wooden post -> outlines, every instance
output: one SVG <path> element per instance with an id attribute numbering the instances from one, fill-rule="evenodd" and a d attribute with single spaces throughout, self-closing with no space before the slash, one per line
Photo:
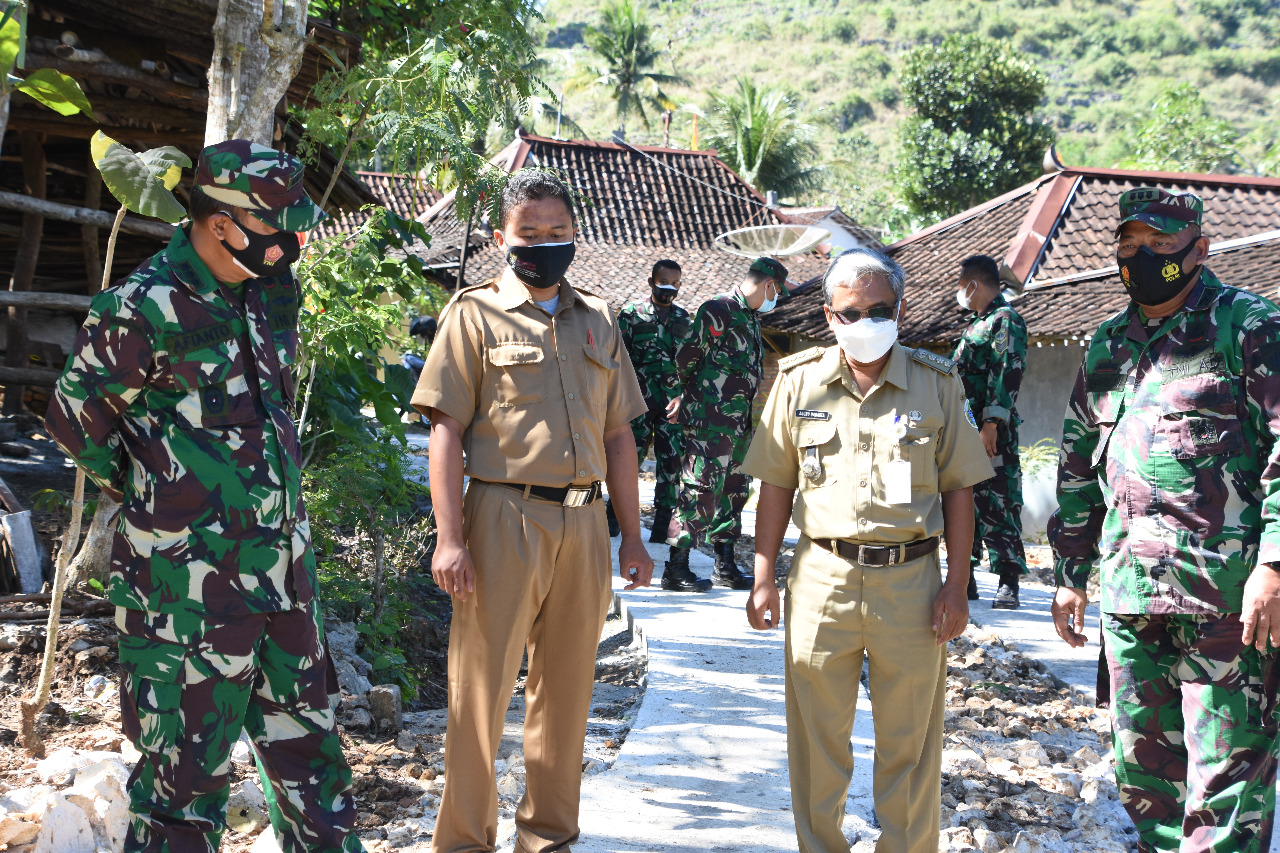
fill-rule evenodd
<path id="1" fill-rule="evenodd" d="M 89 294 L 97 292 L 104 271 L 101 259 L 99 243 L 99 231 L 96 226 L 87 224 L 81 226 L 81 233 Z M 101 175 L 93 160 L 92 153 L 89 151 L 84 201 L 85 208 L 92 210 L 100 209 L 102 185 Z"/>
<path id="2" fill-rule="evenodd" d="M 22 234 L 10 284 L 10 291 L 26 291 L 31 289 L 39 254 L 43 228 L 43 216 L 31 213 L 23 215 Z M 44 199 L 46 194 L 45 161 L 42 135 L 24 132 L 20 134 L 25 193 L 33 198 Z M 12 369 L 28 368 L 27 310 L 23 307 L 13 306 L 8 311 L 5 366 Z M 25 386 L 21 384 L 6 384 L 2 410 L 5 415 L 16 414 L 22 410 Z"/>

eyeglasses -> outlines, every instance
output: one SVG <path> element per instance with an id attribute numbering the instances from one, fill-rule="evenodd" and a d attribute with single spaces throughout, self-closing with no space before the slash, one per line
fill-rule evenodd
<path id="1" fill-rule="evenodd" d="M 897 304 L 889 306 L 878 306 L 867 309 L 846 309 L 842 311 L 830 311 L 841 324 L 849 325 L 857 322 L 864 318 L 887 320 L 893 318 L 897 310 Z"/>

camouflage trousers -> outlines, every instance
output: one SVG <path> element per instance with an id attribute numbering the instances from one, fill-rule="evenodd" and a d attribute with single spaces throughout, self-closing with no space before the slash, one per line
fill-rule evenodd
<path id="1" fill-rule="evenodd" d="M 741 534 L 741 513 L 749 495 L 750 477 L 741 470 L 752 437 L 750 430 L 744 434 L 724 434 L 690 430 L 685 430 L 683 437 L 684 461 L 675 512 L 668 529 L 667 544 L 683 548 L 692 547 L 701 542 L 709 544 L 735 541 Z"/>
<path id="2" fill-rule="evenodd" d="M 668 423 L 664 412 L 651 410 L 631 421 L 631 426 L 637 450 L 638 465 L 644 462 L 651 446 L 654 452 L 656 465 L 655 507 L 675 508 L 680 480 L 682 460 L 683 428 L 678 424 Z"/>
<path id="3" fill-rule="evenodd" d="M 1186 853 L 1265 853 L 1269 850 L 1275 804 L 1278 744 L 1277 693 L 1280 688 L 1280 653 L 1262 654 L 1242 644 L 1240 614 L 1104 615 L 1104 630 L 1111 684 L 1115 761 L 1120 799 L 1138 829 L 1142 852 L 1171 851 Z"/>
<path id="4" fill-rule="evenodd" d="M 196 615 L 167 615 L 117 608 L 123 732 L 142 754 L 129 779 L 132 821 L 124 847 L 125 853 L 212 853 L 219 849 L 229 791 L 228 769 L 231 749 L 244 730 L 252 738 L 258 758 L 259 776 L 278 844 L 287 853 L 356 853 L 362 849 L 354 830 L 357 809 L 350 790 L 351 774 L 339 743 L 331 701 L 337 694 L 336 677 L 323 644 L 318 607 L 314 604 L 304 608 L 245 616 L 218 623 L 205 622 Z"/>
<path id="5" fill-rule="evenodd" d="M 973 487 L 975 525 L 971 565 L 975 573 L 981 564 L 985 545 L 991 571 L 1003 576 L 1018 576 L 1027 572 L 1020 513 L 1022 506 L 1022 479 L 1018 448 L 1017 426 L 1009 428 L 1002 424 L 998 426 L 997 456 L 990 460 L 995 470 L 995 476 Z"/>

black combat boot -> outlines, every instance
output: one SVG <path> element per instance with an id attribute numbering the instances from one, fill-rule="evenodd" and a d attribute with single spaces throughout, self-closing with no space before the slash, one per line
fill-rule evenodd
<path id="1" fill-rule="evenodd" d="M 967 597 L 969 601 L 978 601 L 980 596 L 976 580 L 975 570 L 971 570 L 970 576 L 968 580 L 967 593 Z"/>
<path id="2" fill-rule="evenodd" d="M 607 500 L 605 507 L 609 534 L 611 538 L 616 537 L 620 535 L 620 525 L 615 513 L 611 500 Z"/>
<path id="3" fill-rule="evenodd" d="M 1007 573 L 1001 575 L 1000 583 L 995 597 L 992 602 L 991 609 L 1006 609 L 1011 610 L 1018 609 L 1020 605 L 1019 598 L 1019 573 Z"/>
<path id="4" fill-rule="evenodd" d="M 649 541 L 653 543 L 661 543 L 666 541 L 667 537 L 667 532 L 670 522 L 673 510 L 669 507 L 655 507 L 654 517 L 651 528 L 651 533 Z"/>
<path id="5" fill-rule="evenodd" d="M 713 580 L 715 584 L 737 590 L 748 590 L 752 588 L 754 583 L 754 576 L 742 573 L 736 563 L 734 548 L 734 541 L 730 541 L 713 543 L 716 554 L 716 560 L 713 572 Z"/>
<path id="6" fill-rule="evenodd" d="M 699 578 L 689 569 L 689 559 L 690 549 L 672 546 L 663 573 L 661 581 L 661 586 L 664 590 L 688 592 L 705 592 L 711 589 L 712 580 Z"/>

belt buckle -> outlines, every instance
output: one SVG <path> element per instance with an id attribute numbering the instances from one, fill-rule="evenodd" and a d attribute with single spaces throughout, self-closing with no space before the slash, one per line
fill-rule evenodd
<path id="1" fill-rule="evenodd" d="M 857 547 L 857 561 L 860 565 L 867 566 L 871 566 L 878 565 L 868 561 L 867 557 L 868 549 L 877 546 L 870 546 L 863 544 L 859 544 Z"/>
<path id="2" fill-rule="evenodd" d="M 588 505 L 594 497 L 595 486 L 581 487 L 569 486 L 561 505 L 565 507 L 575 508 Z"/>

